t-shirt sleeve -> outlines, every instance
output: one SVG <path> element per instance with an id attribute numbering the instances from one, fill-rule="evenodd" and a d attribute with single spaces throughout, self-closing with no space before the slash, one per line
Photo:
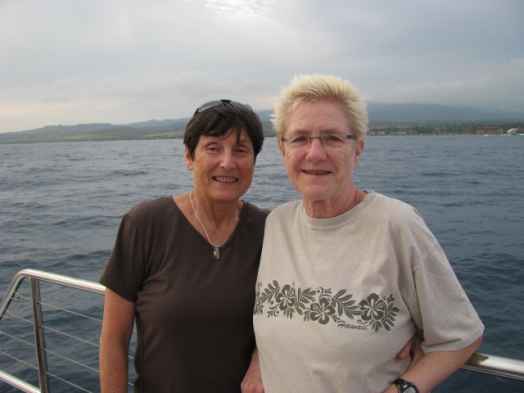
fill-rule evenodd
<path id="1" fill-rule="evenodd" d="M 423 340 L 422 347 L 425 352 L 459 350 L 469 345 L 482 335 L 484 326 L 456 276 L 441 246 L 418 213 L 413 209 L 407 222 L 404 248 L 408 248 L 405 254 L 409 255 L 412 278 L 408 296 L 411 300 L 408 304 L 414 322 L 423 332 Z"/>
<path id="2" fill-rule="evenodd" d="M 132 216 L 128 213 L 122 219 L 112 253 L 110 258 L 101 277 L 100 282 L 108 288 L 129 301 L 135 302 L 143 281 L 145 273 L 145 256 L 143 250 L 143 240 L 140 235 L 140 228 L 135 224 Z"/>

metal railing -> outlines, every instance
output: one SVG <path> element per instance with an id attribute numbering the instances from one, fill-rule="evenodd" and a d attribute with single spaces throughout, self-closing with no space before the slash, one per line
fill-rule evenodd
<path id="1" fill-rule="evenodd" d="M 40 283 L 43 282 L 103 295 L 106 288 L 102 285 L 89 281 L 32 269 L 25 269 L 18 272 L 12 280 L 5 297 L 0 305 L 0 323 L 22 282 L 27 278 L 31 282 L 34 340 L 34 345 L 36 353 L 39 388 L 10 374 L 0 370 L 0 380 L 26 393 L 49 393 L 48 372 L 44 328 L 44 321 L 42 317 L 42 304 L 40 290 Z M 463 368 L 474 372 L 524 381 L 524 361 L 479 353 L 475 353 Z"/>
<path id="2" fill-rule="evenodd" d="M 37 393 L 50 393 L 48 377 L 52 375 L 64 383 L 81 391 L 90 392 L 76 384 L 57 375 L 50 373 L 48 369 L 47 352 L 44 330 L 45 328 L 81 342 L 93 344 L 79 337 L 74 336 L 50 327 L 45 327 L 42 307 L 43 303 L 40 288 L 42 282 L 102 295 L 105 293 L 105 286 L 89 281 L 32 269 L 25 269 L 16 273 L 9 286 L 6 295 L 0 305 L 0 322 L 8 312 L 8 308 L 16 297 L 19 289 L 25 280 L 29 280 L 31 290 L 32 320 L 34 344 L 23 339 L 17 338 L 1 329 L 2 324 L 0 323 L 0 334 L 7 336 L 18 342 L 34 346 L 36 362 L 36 367 L 12 355 L 5 353 L 10 359 L 17 361 L 31 368 L 35 368 L 38 376 L 38 387 L 0 369 L 0 380 L 24 392 Z M 92 371 L 97 372 L 88 366 L 54 352 L 52 353 L 66 361 L 72 362 Z M 89 316 L 59 308 L 62 311 L 67 311 L 78 316 L 89 318 Z M 23 317 L 11 315 L 16 319 L 26 321 Z"/>

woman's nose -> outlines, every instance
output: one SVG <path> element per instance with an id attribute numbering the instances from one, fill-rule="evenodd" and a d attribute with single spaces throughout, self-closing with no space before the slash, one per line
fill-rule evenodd
<path id="1" fill-rule="evenodd" d="M 319 138 L 315 138 L 310 140 L 310 143 L 308 147 L 307 145 L 307 157 L 310 159 L 321 159 L 325 158 L 326 154 L 325 148 L 324 147 L 320 139 Z"/>
<path id="2" fill-rule="evenodd" d="M 223 153 L 221 157 L 221 166 L 226 169 L 234 167 L 234 158 L 232 152 L 233 151 L 228 151 L 226 148 Z"/>

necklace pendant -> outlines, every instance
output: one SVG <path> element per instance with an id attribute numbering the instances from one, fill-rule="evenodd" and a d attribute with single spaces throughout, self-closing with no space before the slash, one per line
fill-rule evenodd
<path id="1" fill-rule="evenodd" d="M 215 259 L 219 260 L 220 258 L 220 247 L 216 246 L 213 246 L 213 255 L 215 258 Z"/>

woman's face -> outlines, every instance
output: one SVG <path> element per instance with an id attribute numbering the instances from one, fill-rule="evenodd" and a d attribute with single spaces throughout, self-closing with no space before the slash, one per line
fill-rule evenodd
<path id="1" fill-rule="evenodd" d="M 303 196 L 305 202 L 327 202 L 336 207 L 339 202 L 347 200 L 347 196 L 354 188 L 352 173 L 357 164 L 359 156 L 363 148 L 363 141 L 348 140 L 341 146 L 335 148 L 323 145 L 319 139 L 312 139 L 310 144 L 297 148 L 286 142 L 279 142 L 290 181 Z M 287 122 L 287 129 L 284 138 L 288 139 L 296 135 L 315 136 L 325 133 L 340 136 L 344 136 L 353 133 L 349 126 L 349 122 L 340 104 L 330 100 L 320 100 L 312 102 L 300 102 L 293 107 Z"/>
<path id="2" fill-rule="evenodd" d="M 185 156 L 186 164 L 193 173 L 193 189 L 201 197 L 207 198 L 211 202 L 235 202 L 248 190 L 252 180 L 255 161 L 253 145 L 246 131 L 242 130 L 239 136 L 235 130 L 230 130 L 227 134 L 220 136 L 200 136 L 192 158 L 186 147 Z"/>

